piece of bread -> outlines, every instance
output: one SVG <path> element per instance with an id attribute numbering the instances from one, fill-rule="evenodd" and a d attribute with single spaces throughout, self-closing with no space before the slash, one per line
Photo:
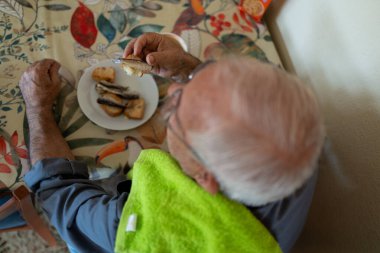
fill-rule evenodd
<path id="1" fill-rule="evenodd" d="M 144 99 L 140 98 L 138 99 L 136 99 L 128 101 L 126 109 L 124 110 L 124 114 L 127 118 L 134 119 L 142 119 L 144 116 L 145 107 L 145 103 Z"/>
<path id="2" fill-rule="evenodd" d="M 108 104 L 103 102 L 104 103 L 99 103 L 99 99 L 98 98 L 98 102 L 100 106 L 109 116 L 114 117 L 121 115 L 124 110 L 123 103 L 123 99 L 116 95 L 111 93 L 106 93 L 102 95 L 101 99 L 103 99 L 103 101 L 109 101 L 109 103 Z M 113 106 L 112 104 L 119 105 L 117 106 Z"/>
<path id="3" fill-rule="evenodd" d="M 121 64 L 124 71 L 129 75 L 133 76 L 133 75 L 141 77 L 144 73 L 148 73 L 152 70 L 152 66 L 151 66 L 143 61 L 138 57 L 132 54 L 130 55 L 128 55 L 122 63 L 123 64 Z"/>
<path id="4" fill-rule="evenodd" d="M 98 82 L 102 80 L 112 83 L 114 82 L 115 78 L 115 69 L 111 67 L 96 67 L 92 73 L 92 78 L 96 81 Z"/>

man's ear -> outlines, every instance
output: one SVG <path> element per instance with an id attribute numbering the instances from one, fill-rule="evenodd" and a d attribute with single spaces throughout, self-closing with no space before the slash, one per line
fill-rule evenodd
<path id="1" fill-rule="evenodd" d="M 208 192 L 212 194 L 216 194 L 219 190 L 219 185 L 214 176 L 209 172 L 205 170 L 200 173 L 197 174 L 194 178 L 198 184 Z"/>

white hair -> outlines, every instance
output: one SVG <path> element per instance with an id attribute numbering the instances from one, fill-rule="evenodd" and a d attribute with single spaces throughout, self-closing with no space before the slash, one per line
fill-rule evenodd
<path id="1" fill-rule="evenodd" d="M 256 206 L 279 200 L 289 195 L 302 185 L 314 172 L 324 139 L 324 129 L 317 101 L 311 89 L 295 77 L 290 75 L 274 66 L 246 58 L 231 57 L 220 61 L 214 69 L 212 81 L 219 90 L 229 93 L 230 101 L 224 101 L 230 110 L 228 119 L 225 113 L 219 113 L 217 108 L 209 108 L 209 119 L 207 131 L 197 131 L 193 129 L 188 132 L 191 144 L 200 154 L 205 163 L 206 168 L 214 175 L 224 193 L 230 198 L 249 205 Z"/>

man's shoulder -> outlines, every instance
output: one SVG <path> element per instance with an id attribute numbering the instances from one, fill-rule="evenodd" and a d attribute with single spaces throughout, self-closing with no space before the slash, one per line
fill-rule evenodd
<path id="1" fill-rule="evenodd" d="M 289 196 L 281 200 L 257 207 L 247 207 L 267 228 L 277 240 L 279 242 L 280 246 L 284 252 L 288 252 L 293 246 L 296 240 L 299 236 L 305 223 L 310 205 L 311 203 L 317 179 L 317 170 L 310 179 L 299 189 Z"/>

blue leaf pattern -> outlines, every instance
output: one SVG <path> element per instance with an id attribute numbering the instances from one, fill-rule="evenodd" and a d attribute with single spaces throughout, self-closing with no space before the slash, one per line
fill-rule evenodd
<path id="1" fill-rule="evenodd" d="M 111 14 L 110 21 L 113 27 L 121 33 L 125 30 L 127 22 L 127 20 L 123 10 L 120 6 L 116 5 Z"/>
<path id="2" fill-rule="evenodd" d="M 130 41 L 131 40 L 126 40 L 119 42 L 118 45 L 121 49 L 123 49 L 127 46 Z"/>
<path id="3" fill-rule="evenodd" d="M 116 35 L 116 31 L 115 29 L 107 18 L 102 14 L 98 17 L 97 24 L 98 29 L 101 33 L 108 41 L 109 43 L 114 39 Z"/>
<path id="4" fill-rule="evenodd" d="M 145 25 L 140 25 L 133 28 L 128 34 L 128 36 L 133 37 L 131 38 L 136 38 L 144 33 L 151 32 L 160 32 L 163 28 L 164 27 L 160 25 L 150 24 L 143 24 Z"/>

